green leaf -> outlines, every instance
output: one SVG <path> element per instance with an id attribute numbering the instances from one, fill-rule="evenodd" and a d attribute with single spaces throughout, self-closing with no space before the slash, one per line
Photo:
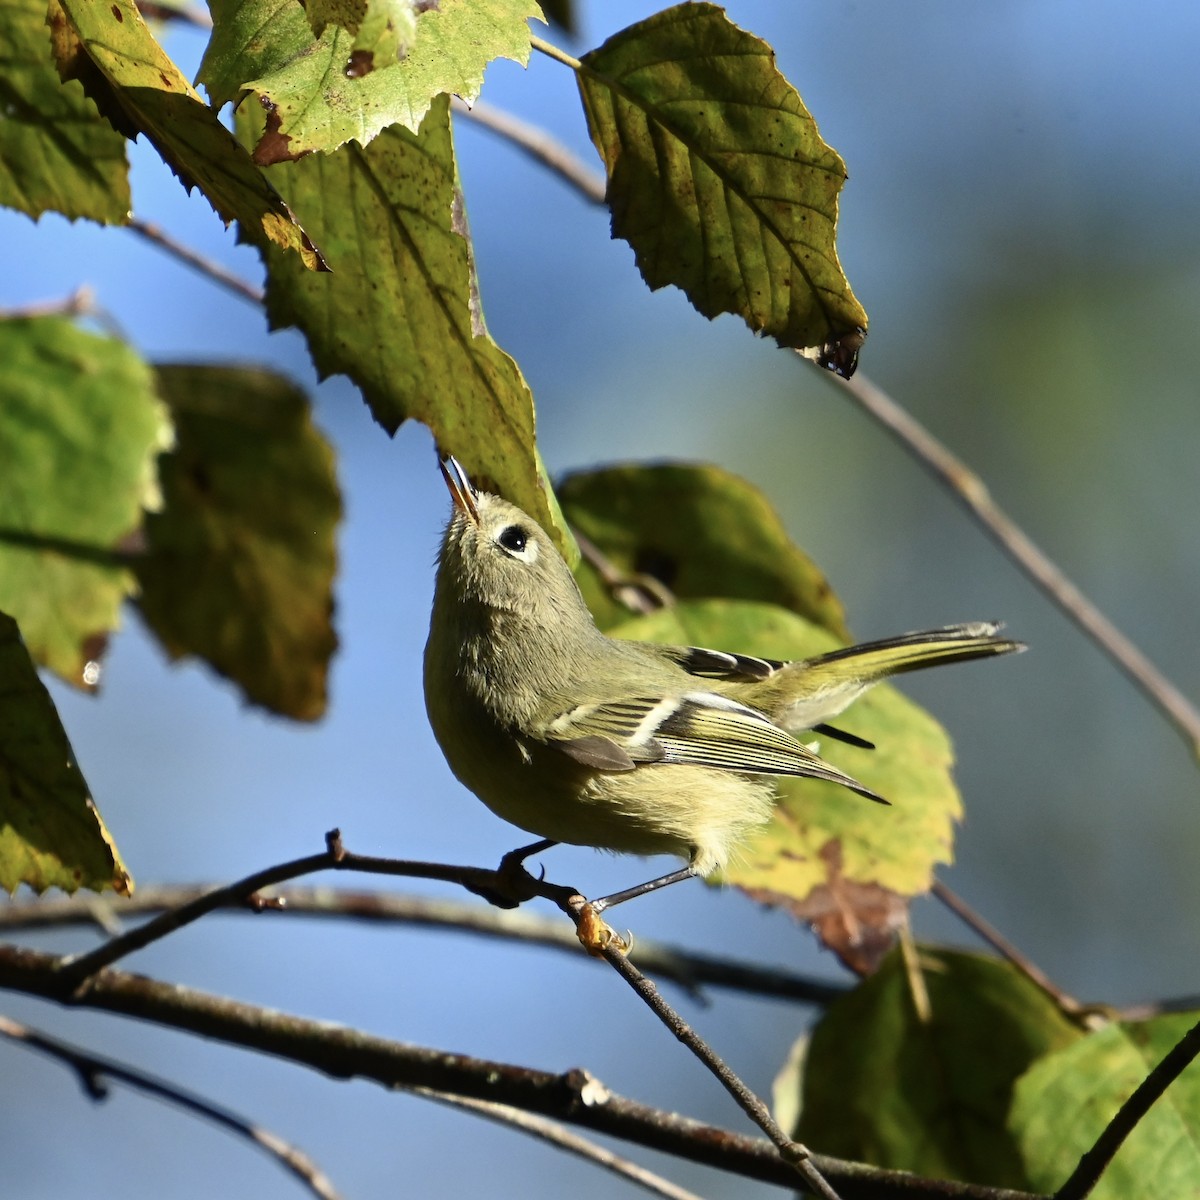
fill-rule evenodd
<path id="1" fill-rule="evenodd" d="M 952 752 L 947 734 L 928 714 L 887 684 L 876 686 L 837 719 L 836 725 L 876 744 L 872 751 L 812 735 L 821 756 L 888 799 L 891 807 L 882 807 L 835 784 L 808 779 L 781 779 L 777 785 L 779 798 L 773 820 L 724 872 L 724 878 L 762 903 L 786 906 L 797 918 L 812 923 L 823 942 L 857 970 L 872 969 L 890 945 L 910 898 L 929 889 L 935 865 L 951 861 L 954 823 L 961 814 L 961 800 L 951 777 Z M 686 601 L 609 630 L 611 635 L 661 643 L 693 645 L 784 660 L 807 658 L 843 644 L 824 630 L 780 607 L 742 601 Z"/>
<path id="2" fill-rule="evenodd" d="M 1034 1063 L 1018 1082 L 1008 1126 L 1020 1148 L 1032 1186 L 1050 1193 L 1062 1184 L 1135 1088 L 1200 1018 L 1199 1012 L 1164 1015 L 1146 1022 L 1116 1022 Z M 1090 1196 L 1090 1200 L 1147 1200 L 1200 1195 L 1200 1076 L 1193 1063 L 1161 1096 L 1119 1149 Z"/>
<path id="3" fill-rule="evenodd" d="M 0 612 L 0 886 L 11 892 L 24 882 L 40 893 L 55 885 L 70 893 L 83 886 L 98 891 L 106 887 L 127 895 L 133 885 L 88 790 L 48 692 L 42 684 L 12 618 Z"/>
<path id="4" fill-rule="evenodd" d="M 118 605 L 134 584 L 121 552 L 124 540 L 140 526 L 142 508 L 158 504 L 154 456 L 171 440 L 170 423 L 154 389 L 150 369 L 122 342 L 84 332 L 64 317 L 0 320 L 0 530 L 0 607 L 18 619 L 33 658 L 76 685 L 92 685 L 109 632 L 118 626 Z"/>
<path id="5" fill-rule="evenodd" d="M 197 186 L 224 222 L 238 221 L 247 237 L 257 244 L 273 243 L 292 251 L 309 270 L 323 270 L 322 258 L 273 188 L 212 110 L 206 106 L 147 28 L 133 0 L 62 0 L 51 0 L 50 17 L 60 74 L 65 79 L 78 78 L 105 115 L 128 136 L 144 134 L 188 190 Z"/>
<path id="6" fill-rule="evenodd" d="M 325 712 L 328 663 L 337 644 L 331 623 L 336 528 L 341 509 L 331 447 L 311 423 L 308 400 L 296 387 L 270 372 L 255 369 L 176 365 L 158 368 L 158 382 L 176 423 L 177 447 L 159 461 L 165 507 L 146 519 L 147 554 L 134 562 L 141 591 L 138 607 L 173 658 L 195 653 L 239 685 L 250 701 L 294 719 L 314 720 Z"/>
<path id="7" fill-rule="evenodd" d="M 736 313 L 757 333 L 770 334 L 784 347 L 809 350 L 824 364 L 850 375 L 868 320 L 842 272 L 835 245 L 839 193 L 846 176 L 842 158 L 823 142 L 801 98 L 776 67 L 772 47 L 732 24 L 715 4 L 680 4 L 624 30 L 585 57 L 578 79 L 592 138 L 606 165 L 613 234 L 631 243 L 641 273 L 652 290 L 670 284 L 680 287 L 703 316 Z"/>
<path id="8" fill-rule="evenodd" d="M 118 225 L 127 222 L 131 203 L 124 140 L 103 118 L 77 82 L 62 83 L 54 71 L 46 22 L 46 0 L 10 0 L 0 5 L 0 44 L 6 47 L 0 86 L 0 203 L 35 218 L 52 209 L 72 219 L 83 218 Z"/>
<path id="9" fill-rule="evenodd" d="M 315 41 L 304 8 L 295 0 L 213 0 L 214 33 L 198 74 L 216 107 L 237 99 L 245 90 L 257 93 L 269 116 L 254 151 L 254 160 L 263 165 L 289 161 L 313 151 L 331 151 L 353 139 L 364 147 L 385 128 L 398 123 L 416 134 L 435 96 L 451 92 L 469 101 L 478 96 L 487 62 L 502 56 L 527 64 L 531 48 L 526 19 L 542 17 L 535 0 L 441 0 L 439 8 L 419 14 L 416 37 L 404 59 L 385 70 L 365 70 L 354 33 L 331 23 Z"/>
<path id="10" fill-rule="evenodd" d="M 1082 1037 L 1041 990 L 1006 963 L 980 955 L 920 948 L 921 977 L 929 998 L 929 1020 L 918 1015 L 900 952 L 892 952 L 877 973 L 832 1003 L 813 1031 L 803 1067 L 802 1110 L 796 1137 L 826 1153 L 883 1167 L 1001 1187 L 1028 1188 L 1014 1139 L 1004 1126 L 1015 1082 L 1030 1064 Z"/>
<path id="11" fill-rule="evenodd" d="M 504 495 L 559 535 L 560 545 L 570 552 L 535 450 L 533 400 L 516 364 L 490 339 L 482 318 L 456 172 L 447 97 L 438 98 L 418 134 L 393 126 L 364 149 L 350 145 L 331 156 L 311 156 L 273 171 L 285 195 L 306 217 L 327 252 L 334 273 L 318 276 L 300 271 L 289 257 L 268 249 L 267 307 L 273 326 L 301 328 L 320 374 L 345 373 L 359 386 L 376 420 L 391 433 L 412 417 L 428 425 L 442 450 L 456 454 L 478 486 Z"/>
<path id="12" fill-rule="evenodd" d="M 631 578 L 649 576 L 679 599 L 723 598 L 757 600 L 788 608 L 841 638 L 847 637 L 842 607 L 820 569 L 794 544 L 764 494 L 744 480 L 716 466 L 673 463 L 649 465 L 621 465 L 567 476 L 556 490 L 571 527 L 587 537 L 620 575 Z M 581 566 L 578 578 L 586 598 L 602 629 L 629 617 L 591 566 Z"/>

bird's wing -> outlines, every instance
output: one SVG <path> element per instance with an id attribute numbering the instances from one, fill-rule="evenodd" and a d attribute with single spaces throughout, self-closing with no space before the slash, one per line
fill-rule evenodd
<path id="1" fill-rule="evenodd" d="M 823 760 L 757 710 L 712 692 L 696 692 L 674 697 L 637 697 L 577 706 L 553 718 L 546 731 L 547 740 L 578 761 L 600 770 L 629 770 L 648 763 L 681 763 L 740 773 L 803 776 L 833 781 L 872 799 L 883 801 L 874 792 Z"/>
<path id="2" fill-rule="evenodd" d="M 693 677 L 737 681 L 748 681 L 765 679 L 784 666 L 784 662 L 700 647 L 655 645 L 654 650 L 680 667 Z"/>

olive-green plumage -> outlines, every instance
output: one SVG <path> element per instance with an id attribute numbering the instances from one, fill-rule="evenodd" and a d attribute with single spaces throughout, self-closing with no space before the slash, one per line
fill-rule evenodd
<path id="1" fill-rule="evenodd" d="M 676 853 L 702 876 L 723 865 L 741 842 L 770 816 L 776 775 L 828 779 L 876 800 L 881 798 L 813 753 L 793 735 L 833 718 L 871 685 L 897 672 L 1023 649 L 1022 644 L 999 637 L 994 623 L 963 625 L 889 639 L 787 664 L 697 648 L 661 646 L 610 639 L 598 630 L 568 567 L 546 533 L 524 512 L 496 496 L 475 492 L 453 459 L 442 466 L 455 503 L 441 549 L 424 673 L 427 709 L 436 737 L 455 775 L 499 816 L 542 838 L 638 854 Z"/>

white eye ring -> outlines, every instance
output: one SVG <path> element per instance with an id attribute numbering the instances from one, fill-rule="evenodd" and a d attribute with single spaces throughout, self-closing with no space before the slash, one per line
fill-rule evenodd
<path id="1" fill-rule="evenodd" d="M 525 563 L 531 563 L 536 560 L 538 547 L 536 540 L 520 524 L 510 524 L 501 529 L 495 538 L 496 544 L 509 556 Z"/>

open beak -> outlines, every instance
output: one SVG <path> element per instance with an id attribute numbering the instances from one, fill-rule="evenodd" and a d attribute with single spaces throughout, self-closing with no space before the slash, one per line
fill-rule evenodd
<path id="1" fill-rule="evenodd" d="M 439 459 L 439 467 L 457 509 L 465 514 L 475 523 L 479 524 L 479 515 L 476 503 L 476 492 L 462 467 L 453 456 L 447 455 Z"/>

